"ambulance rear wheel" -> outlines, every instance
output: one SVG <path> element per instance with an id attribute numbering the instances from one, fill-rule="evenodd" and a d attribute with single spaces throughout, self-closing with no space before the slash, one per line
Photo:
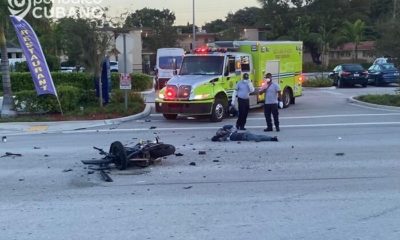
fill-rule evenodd
<path id="1" fill-rule="evenodd" d="M 223 119 L 227 111 L 227 103 L 225 103 L 222 99 L 218 98 L 217 98 L 214 103 L 213 105 L 212 112 L 210 120 L 213 122 L 221 122 Z"/>
<path id="2" fill-rule="evenodd" d="M 285 88 L 285 91 L 284 89 L 282 98 L 283 104 L 283 108 L 285 108 L 289 107 L 290 104 L 292 99 L 293 99 L 292 93 L 290 89 L 289 88 Z"/>
<path id="3" fill-rule="evenodd" d="M 168 119 L 169 120 L 175 120 L 177 118 L 177 114 L 163 114 L 164 118 Z"/>

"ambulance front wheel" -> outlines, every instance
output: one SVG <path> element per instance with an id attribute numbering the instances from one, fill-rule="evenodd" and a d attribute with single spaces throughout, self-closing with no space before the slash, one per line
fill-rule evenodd
<path id="1" fill-rule="evenodd" d="M 164 118 L 166 118 L 168 120 L 175 120 L 177 118 L 177 114 L 163 114 Z"/>
<path id="2" fill-rule="evenodd" d="M 221 99 L 219 98 L 217 98 L 214 103 L 213 105 L 212 112 L 210 120 L 213 122 L 221 122 L 223 119 L 227 111 L 227 103 Z"/>

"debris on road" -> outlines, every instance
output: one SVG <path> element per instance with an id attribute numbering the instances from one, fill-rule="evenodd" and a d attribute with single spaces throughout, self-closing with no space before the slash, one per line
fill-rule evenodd
<path id="1" fill-rule="evenodd" d="M 199 151 L 198 154 L 201 155 L 205 155 L 206 153 L 206 151 Z"/>
<path id="2" fill-rule="evenodd" d="M 214 162 L 216 163 L 221 161 L 217 160 L 213 160 L 213 162 Z"/>
<path id="3" fill-rule="evenodd" d="M 21 157 L 22 155 L 22 154 L 7 152 L 6 151 L 5 155 L 1 156 L 1 158 L 4 157 L 10 157 L 8 156 L 17 157 Z"/>
<path id="4" fill-rule="evenodd" d="M 113 182 L 112 178 L 103 170 L 98 171 L 100 172 L 100 174 L 104 181 L 109 182 Z"/>
<path id="5" fill-rule="evenodd" d="M 194 162 L 189 163 L 190 166 L 196 166 L 196 163 Z"/>
<path id="6" fill-rule="evenodd" d="M 158 127 L 154 126 L 151 126 L 150 129 L 156 129 Z"/>
<path id="7" fill-rule="evenodd" d="M 339 156 L 344 156 L 346 154 L 344 153 L 337 153 L 334 155 Z"/>
<path id="8" fill-rule="evenodd" d="M 191 189 L 192 187 L 193 186 L 189 186 L 185 187 L 182 188 L 186 189 Z"/>

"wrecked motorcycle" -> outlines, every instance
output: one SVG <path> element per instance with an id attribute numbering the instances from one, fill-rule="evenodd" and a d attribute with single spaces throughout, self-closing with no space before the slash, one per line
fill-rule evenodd
<path id="1" fill-rule="evenodd" d="M 101 149 L 96 147 L 92 147 L 100 152 L 98 154 L 105 156 L 101 159 L 95 160 L 82 160 L 82 163 L 88 165 L 96 165 L 100 167 L 92 170 L 99 170 L 105 180 L 107 181 L 107 174 L 102 170 L 110 169 L 110 165 L 113 164 L 117 169 L 122 170 L 126 169 L 130 165 L 134 165 L 142 167 L 145 167 L 153 164 L 156 159 L 166 156 L 171 155 L 175 153 L 175 147 L 172 145 L 159 142 L 157 137 L 155 142 L 149 141 L 142 141 L 138 143 L 132 147 L 123 146 L 121 142 L 117 141 L 113 142 L 110 146 L 108 153 Z"/>

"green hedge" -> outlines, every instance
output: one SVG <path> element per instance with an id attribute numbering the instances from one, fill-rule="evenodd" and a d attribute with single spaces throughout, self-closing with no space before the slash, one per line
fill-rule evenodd
<path id="1" fill-rule="evenodd" d="M 314 77 L 316 78 L 311 78 L 304 81 L 302 85 L 304 87 L 331 87 L 333 84 L 333 80 L 330 79 L 325 77 Z"/>
<path id="2" fill-rule="evenodd" d="M 71 86 L 84 90 L 89 90 L 94 89 L 95 84 L 93 76 L 87 73 L 74 73 L 52 72 L 53 81 L 57 89 L 57 91 L 60 85 Z M 12 89 L 13 92 L 18 92 L 26 90 L 34 90 L 34 86 L 30 72 L 19 73 L 15 72 L 10 73 Z M 132 82 L 132 86 L 134 91 L 144 91 L 151 88 L 153 83 L 151 76 L 139 73 L 131 73 Z M 112 86 L 112 90 L 119 89 L 119 74 L 113 73 L 111 76 Z M 0 84 L 0 91 L 2 91 L 2 84 Z M 1 75 L 0 77 L 0 82 L 2 82 Z"/>
<path id="3" fill-rule="evenodd" d="M 59 105 L 55 96 L 51 95 L 45 95 L 37 96 L 36 91 L 34 90 L 24 90 L 15 93 L 15 101 L 16 109 L 21 112 L 34 113 L 60 113 Z M 95 94 L 95 90 L 85 90 L 72 86 L 61 85 L 57 87 L 59 99 L 64 113 L 79 111 L 82 106 L 85 110 L 87 107 L 91 108 L 98 105 L 98 99 Z M 109 105 L 113 107 L 103 109 L 105 112 L 110 111 L 123 111 L 125 96 L 125 91 L 118 89 L 114 89 L 110 95 L 110 101 Z M 139 111 L 143 108 L 144 102 L 140 94 L 139 94 L 133 90 L 128 92 L 128 105 L 131 111 L 135 112 Z"/>
<path id="4" fill-rule="evenodd" d="M 362 95 L 357 97 L 358 100 L 366 102 L 380 105 L 384 105 L 400 107 L 400 94 L 369 94 L 367 95 Z"/>
<path id="5" fill-rule="evenodd" d="M 36 91 L 34 90 L 23 90 L 15 93 L 15 104 L 17 109 L 24 112 L 36 113 L 39 112 L 49 112 L 53 113 L 56 112 L 60 112 L 59 105 L 55 96 L 51 95 L 43 95 L 37 96 Z M 92 95 L 91 94 L 78 88 L 71 86 L 60 85 L 57 90 L 59 98 L 63 111 L 72 111 L 77 109 L 80 103 L 86 104 L 94 100 L 90 101 L 88 96 Z"/>

